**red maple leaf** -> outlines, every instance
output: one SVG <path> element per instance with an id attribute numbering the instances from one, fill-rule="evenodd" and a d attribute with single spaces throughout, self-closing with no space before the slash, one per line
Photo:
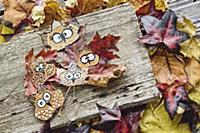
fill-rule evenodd
<path id="1" fill-rule="evenodd" d="M 116 45 L 120 38 L 119 36 L 114 36 L 110 34 L 102 38 L 100 36 L 97 31 L 96 34 L 93 39 L 88 45 L 89 49 L 91 49 L 93 53 L 99 55 L 100 58 L 107 61 L 117 58 L 120 58 L 112 51 L 118 51 L 118 47 L 117 49 Z"/>
<path id="2" fill-rule="evenodd" d="M 142 111 L 137 112 L 133 112 L 133 111 L 128 113 L 124 115 L 122 114 L 120 109 L 118 105 L 116 104 L 110 109 L 97 104 L 97 108 L 98 107 L 101 119 L 101 121 L 97 124 L 93 126 L 93 128 L 98 130 L 103 131 L 106 133 L 133 133 L 137 131 L 138 127 L 138 123 L 140 119 L 140 112 Z"/>
<path id="3" fill-rule="evenodd" d="M 165 108 L 169 115 L 171 119 L 173 119 L 175 115 L 177 110 L 180 103 L 188 103 L 188 98 L 187 93 L 183 85 L 177 81 L 176 81 L 170 85 L 166 84 L 159 84 L 157 85 L 158 89 L 162 92 L 162 94 L 164 101 Z"/>
<path id="4" fill-rule="evenodd" d="M 184 41 L 188 39 L 190 37 L 184 32 L 180 32 L 182 31 L 177 30 L 176 25 L 177 21 L 177 17 L 174 11 L 168 10 L 163 16 L 161 20 L 151 16 L 143 16 L 141 19 L 141 21 L 145 30 L 147 34 L 140 38 L 139 39 L 140 42 L 145 43 L 151 45 L 163 45 L 163 44 L 169 48 L 170 49 L 174 49 L 178 48 L 179 44 Z"/>
<path id="5" fill-rule="evenodd" d="M 34 51 L 33 48 L 32 48 L 25 57 L 25 61 L 27 65 L 30 64 L 35 61 L 38 57 L 42 57 L 43 58 L 45 62 L 49 62 L 53 60 L 54 60 L 57 55 L 57 52 L 54 50 L 49 50 L 45 51 L 44 47 L 37 55 L 34 55 Z"/>

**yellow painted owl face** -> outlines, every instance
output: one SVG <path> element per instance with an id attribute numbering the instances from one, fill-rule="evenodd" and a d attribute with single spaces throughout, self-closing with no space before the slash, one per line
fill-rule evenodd
<path id="1" fill-rule="evenodd" d="M 51 91 L 44 89 L 46 90 L 43 90 L 36 94 L 35 105 L 35 117 L 41 120 L 47 120 L 51 118 L 52 118 L 54 112 L 63 105 L 64 101 L 64 97 L 62 91 L 60 90 Z"/>
<path id="2" fill-rule="evenodd" d="M 76 63 L 72 62 L 69 65 L 68 70 L 63 69 L 60 71 L 62 71 L 59 76 L 60 81 L 61 79 L 61 84 L 66 85 L 64 86 L 69 86 L 84 85 L 82 84 L 86 83 L 86 79 L 88 75 L 88 70 L 86 69 L 80 69 L 77 65 Z"/>
<path id="3" fill-rule="evenodd" d="M 32 75 L 32 79 L 33 83 L 37 86 L 35 87 L 41 87 L 48 79 L 56 74 L 56 68 L 54 64 L 48 64 L 44 61 L 42 57 L 38 57 L 38 59 L 32 63 L 29 67 L 31 71 Z"/>
<path id="4" fill-rule="evenodd" d="M 100 59 L 98 55 L 92 53 L 92 51 L 88 50 L 84 50 L 80 51 L 80 53 L 78 63 L 77 63 L 79 67 L 84 68 L 85 68 L 96 65 L 98 64 Z"/>
<path id="5" fill-rule="evenodd" d="M 54 50 L 61 50 L 65 48 L 67 46 L 74 43 L 79 37 L 78 31 L 79 29 L 76 25 L 70 24 L 69 25 L 65 27 L 60 24 L 60 25 L 56 26 L 58 27 L 52 26 L 52 32 L 50 32 L 47 36 L 47 42 L 50 47 Z"/>

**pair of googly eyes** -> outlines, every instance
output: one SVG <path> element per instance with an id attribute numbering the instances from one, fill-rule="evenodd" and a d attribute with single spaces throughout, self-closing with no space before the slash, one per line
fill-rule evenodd
<path id="1" fill-rule="evenodd" d="M 42 72 L 44 69 L 44 64 L 40 63 L 36 68 L 36 70 L 35 68 L 36 72 Z"/>
<path id="2" fill-rule="evenodd" d="M 89 54 L 81 56 L 80 61 L 84 64 L 90 63 L 90 62 L 95 60 L 96 57 L 97 56 L 91 53 L 89 53 Z"/>
<path id="3" fill-rule="evenodd" d="M 59 43 L 66 39 L 70 38 L 73 34 L 73 31 L 69 28 L 65 28 L 67 29 L 64 29 L 62 33 L 54 33 L 52 38 L 55 43 Z"/>
<path id="4" fill-rule="evenodd" d="M 75 72 L 77 73 L 67 73 L 65 76 L 66 79 L 69 80 L 75 80 L 80 78 L 81 77 L 81 73 L 79 72 Z"/>
<path id="5" fill-rule="evenodd" d="M 46 103 L 51 99 L 51 97 L 50 93 L 46 92 L 43 94 L 43 99 L 39 99 L 37 102 L 37 106 L 41 108 L 45 107 Z"/>

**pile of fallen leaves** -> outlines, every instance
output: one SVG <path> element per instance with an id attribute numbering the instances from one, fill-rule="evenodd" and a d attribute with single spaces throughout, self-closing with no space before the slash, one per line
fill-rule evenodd
<path id="1" fill-rule="evenodd" d="M 67 127 L 51 131 L 55 133 L 61 132 L 66 133 L 132 133 L 150 133 L 184 133 L 194 133 L 198 127 L 199 119 L 200 89 L 200 41 L 196 36 L 196 26 L 188 19 L 186 17 L 178 18 L 175 12 L 169 9 L 168 10 L 167 0 L 130 0 L 133 5 L 136 12 L 143 36 L 138 39 L 148 48 L 151 59 L 153 69 L 157 82 L 157 86 L 162 94 L 161 98 L 158 103 L 151 103 L 144 107 L 135 107 L 134 109 L 122 110 L 116 105 L 111 109 L 97 105 L 99 112 L 100 118 L 96 120 L 92 120 L 88 122 L 83 122 L 79 124 L 71 124 Z M 62 1 L 46 0 L 19 1 L 13 0 L 3 0 L 5 8 L 5 12 L 1 21 L 0 30 L 0 44 L 10 39 L 13 35 L 31 28 L 38 27 L 50 24 L 54 19 L 59 21 L 85 14 L 123 3 L 129 0 L 68 0 L 67 2 Z M 50 123 L 48 121 L 41 129 L 38 133 L 45 133 L 50 132 Z M 8 17 L 12 14 L 16 15 L 13 17 Z"/>
<path id="2" fill-rule="evenodd" d="M 180 117 L 178 123 L 187 123 L 188 125 L 183 126 L 182 130 L 174 129 L 173 131 L 173 125 L 168 129 L 163 127 L 162 132 L 172 132 L 176 133 L 183 132 L 196 132 L 197 125 L 199 121 L 199 114 L 198 116 L 200 99 L 199 96 L 199 84 L 200 79 L 198 67 L 200 66 L 199 59 L 200 59 L 199 50 L 199 39 L 195 36 L 196 32 L 196 26 L 192 22 L 192 21 L 183 16 L 182 18 L 178 18 L 175 12 L 169 9 L 167 5 L 163 1 L 163 6 L 158 8 L 161 4 L 156 4 L 158 0 L 152 0 L 148 3 L 136 11 L 143 35 L 143 36 L 139 38 L 139 41 L 144 44 L 148 48 L 151 59 L 151 61 L 157 84 L 158 89 L 162 92 L 162 97 L 158 106 L 155 110 L 159 109 L 162 103 L 170 118 L 173 123 L 177 117 Z M 150 130 L 146 122 L 147 129 Z M 189 126 L 190 130 L 186 127 Z M 141 128 L 143 133 L 144 129 Z"/>
<path id="3" fill-rule="evenodd" d="M 163 0 L 132 0 L 131 2 L 136 10 L 136 12 L 143 36 L 138 39 L 148 48 L 151 59 L 154 74 L 157 81 L 157 86 L 162 94 L 161 99 L 157 102 L 148 104 L 146 107 L 136 107 L 133 109 L 122 110 L 116 105 L 111 109 L 97 105 L 99 112 L 100 118 L 95 120 L 91 120 L 87 123 L 83 122 L 78 124 L 70 124 L 69 126 L 51 131 L 51 132 L 56 133 L 60 132 L 67 133 L 123 133 L 161 133 L 183 133 L 181 132 L 187 133 L 196 132 L 197 126 L 199 122 L 199 114 L 198 116 L 200 100 L 200 72 L 199 74 L 200 65 L 199 61 L 200 57 L 200 41 L 195 35 L 196 31 L 196 27 L 192 22 L 192 21 L 183 16 L 183 18 L 178 18 L 175 12 L 169 9 L 168 8 L 167 1 Z M 100 8 L 104 3 L 100 0 L 95 0 L 94 9 L 88 8 L 90 0 L 85 2 L 78 0 L 76 5 L 72 8 L 68 8 L 70 16 L 76 16 L 88 13 Z M 50 131 L 50 123 L 48 122 L 41 128 L 40 133 L 43 133 L 48 130 Z M 107 6 L 113 6 L 127 1 L 113 1 L 111 0 Z"/>
<path id="4" fill-rule="evenodd" d="M 67 21 L 68 19 L 99 10 L 114 6 L 129 1 L 127 0 L 66 0 L 68 1 L 62 0 L 2 0 L 3 6 L 4 4 L 5 10 L 3 16 L 0 20 L 0 44 L 10 40 L 13 36 L 19 33 L 24 32 L 31 30 L 35 28 L 42 27 L 46 26 L 52 23 L 53 20 L 60 21 Z"/>

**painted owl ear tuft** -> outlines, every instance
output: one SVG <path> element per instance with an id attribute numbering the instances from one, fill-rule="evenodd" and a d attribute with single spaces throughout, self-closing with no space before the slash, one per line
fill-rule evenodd
<path id="1" fill-rule="evenodd" d="M 59 21 L 53 20 L 52 24 L 51 25 L 51 29 L 53 30 L 59 26 L 62 25 Z"/>

